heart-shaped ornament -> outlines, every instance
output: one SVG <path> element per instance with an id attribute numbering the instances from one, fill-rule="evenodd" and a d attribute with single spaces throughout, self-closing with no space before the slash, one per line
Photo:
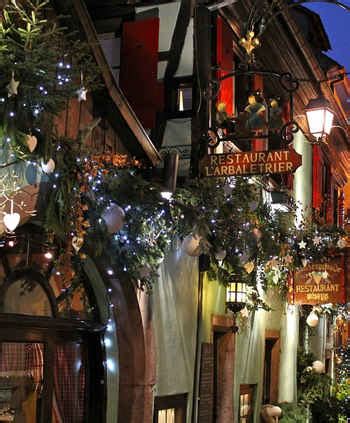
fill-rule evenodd
<path id="1" fill-rule="evenodd" d="M 243 266 L 247 273 L 249 274 L 254 270 L 255 266 L 253 262 L 251 261 L 248 262 L 243 265 L 245 266 Z"/>
<path id="2" fill-rule="evenodd" d="M 20 221 L 20 214 L 15 212 L 16 213 L 7 213 L 4 215 L 3 222 L 8 231 L 13 232 L 17 227 Z"/>
<path id="3" fill-rule="evenodd" d="M 51 158 L 50 158 L 47 163 L 42 162 L 41 165 L 43 172 L 47 174 L 52 174 L 55 169 L 55 163 L 53 159 Z"/>
<path id="4" fill-rule="evenodd" d="M 81 237 L 74 236 L 72 239 L 72 245 L 76 253 L 80 250 L 84 243 L 84 239 Z"/>
<path id="5" fill-rule="evenodd" d="M 30 152 L 33 152 L 35 149 L 37 145 L 37 140 L 36 136 L 32 135 L 26 135 L 26 143 Z"/>

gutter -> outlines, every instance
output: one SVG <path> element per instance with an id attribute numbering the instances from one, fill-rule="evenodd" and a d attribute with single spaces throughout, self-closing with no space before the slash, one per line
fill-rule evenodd
<path id="1" fill-rule="evenodd" d="M 150 161 L 155 166 L 161 161 L 161 157 L 132 109 L 124 95 L 116 84 L 113 77 L 98 39 L 95 28 L 85 4 L 82 0 L 73 0 L 72 3 L 75 11 L 79 19 L 85 33 L 86 37 L 95 59 L 101 71 L 102 76 L 109 94 L 114 103 L 119 110 L 122 116 Z"/>

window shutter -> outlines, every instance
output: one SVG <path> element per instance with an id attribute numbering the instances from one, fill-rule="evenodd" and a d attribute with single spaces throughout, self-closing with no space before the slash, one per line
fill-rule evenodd
<path id="1" fill-rule="evenodd" d="M 156 123 L 156 113 L 163 109 L 163 93 L 162 86 L 157 80 L 158 53 L 159 35 L 159 18 L 152 18 L 143 20 L 131 22 L 124 22 L 123 27 L 121 49 L 120 86 L 130 104 L 144 127 L 150 129 L 154 128 Z"/>
<path id="2" fill-rule="evenodd" d="M 312 164 L 313 168 L 312 172 L 313 172 L 312 178 L 313 182 L 312 191 L 312 205 L 315 210 L 321 211 L 323 199 L 322 174 L 322 169 L 321 150 L 319 145 L 313 145 L 313 159 Z"/>
<path id="3" fill-rule="evenodd" d="M 199 391 L 200 401 L 199 399 L 198 421 L 202 423 L 212 423 L 213 419 L 213 407 L 214 379 L 214 349 L 213 344 L 209 343 L 203 343 L 201 353 L 200 380 Z"/>
<path id="4" fill-rule="evenodd" d="M 232 40 L 232 31 L 226 23 L 221 17 L 217 17 L 217 64 L 220 69 L 218 72 L 218 79 L 229 73 L 234 67 Z M 226 103 L 226 111 L 228 115 L 234 115 L 234 78 L 229 78 L 221 82 L 218 98 L 218 103 Z"/>

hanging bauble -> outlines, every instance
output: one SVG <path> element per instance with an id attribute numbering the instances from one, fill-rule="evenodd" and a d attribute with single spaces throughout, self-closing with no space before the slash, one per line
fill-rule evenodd
<path id="1" fill-rule="evenodd" d="M 25 137 L 26 143 L 30 152 L 32 153 L 35 149 L 37 145 L 37 140 L 36 136 L 32 135 L 26 135 L 26 139 Z"/>
<path id="2" fill-rule="evenodd" d="M 318 325 L 319 321 L 318 314 L 313 311 L 311 311 L 306 320 L 307 325 L 310 327 L 316 327 Z"/>
<path id="3" fill-rule="evenodd" d="M 102 217 L 105 222 L 107 229 L 110 234 L 116 233 L 117 232 L 123 227 L 124 223 L 125 214 L 123 209 L 119 206 L 117 204 L 113 203 L 104 210 L 102 214 Z"/>
<path id="4" fill-rule="evenodd" d="M 341 356 L 336 354 L 335 355 L 335 363 L 338 365 L 342 364 L 343 360 Z"/>
<path id="5" fill-rule="evenodd" d="M 253 228 L 252 232 L 255 237 L 258 241 L 262 238 L 262 233 L 260 229 L 256 227 L 254 228 Z"/>
<path id="6" fill-rule="evenodd" d="M 3 222 L 8 231 L 13 232 L 17 227 L 20 222 L 20 214 L 15 212 L 11 212 L 13 213 L 5 213 L 4 217 L 3 218 Z"/>
<path id="7" fill-rule="evenodd" d="M 76 236 L 75 235 L 72 239 L 72 245 L 76 253 L 80 252 L 79 251 L 82 247 L 84 243 L 84 238 Z"/>
<path id="8" fill-rule="evenodd" d="M 192 234 L 194 235 L 189 235 L 185 237 L 182 243 L 181 247 L 184 252 L 190 256 L 199 256 L 201 253 L 201 243 L 202 237 L 197 234 Z"/>
<path id="9" fill-rule="evenodd" d="M 227 255 L 226 250 L 222 249 L 220 249 L 215 252 L 215 256 L 216 260 L 221 261 L 223 261 L 225 259 L 226 255 Z"/>
<path id="10" fill-rule="evenodd" d="M 55 162 L 51 157 L 46 163 L 42 162 L 41 165 L 43 172 L 47 174 L 52 174 L 55 169 Z"/>
<path id="11" fill-rule="evenodd" d="M 8 93 L 8 97 L 11 97 L 18 94 L 18 87 L 20 83 L 20 82 L 15 80 L 14 76 L 14 72 L 12 72 L 12 76 L 10 81 L 8 85 L 6 86 Z"/>
<path id="12" fill-rule="evenodd" d="M 317 360 L 312 363 L 312 368 L 314 372 L 318 374 L 325 373 L 325 366 L 323 362 L 318 360 Z"/>
<path id="13" fill-rule="evenodd" d="M 262 407 L 262 417 L 266 418 L 277 417 L 281 417 L 282 413 L 282 409 L 280 407 L 272 405 L 273 404 L 267 404 Z M 271 420 L 267 420 L 265 421 L 269 421 Z"/>

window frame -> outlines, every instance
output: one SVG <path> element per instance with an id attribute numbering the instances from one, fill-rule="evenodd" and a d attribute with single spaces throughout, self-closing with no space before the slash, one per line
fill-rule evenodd
<path id="1" fill-rule="evenodd" d="M 243 419 L 247 419 L 246 422 L 249 423 L 253 422 L 255 404 L 255 400 L 256 384 L 241 384 L 240 387 L 239 397 L 238 418 L 239 423 L 241 423 Z M 248 395 L 249 400 L 248 404 L 250 404 L 250 406 L 248 414 L 244 416 L 241 416 L 241 396 L 243 395 Z"/>
<path id="2" fill-rule="evenodd" d="M 158 423 L 158 415 L 159 411 L 164 410 L 171 409 L 175 409 L 175 423 L 185 423 L 186 421 L 188 393 L 179 394 L 164 396 L 155 397 L 154 402 L 154 410 L 153 423 Z"/>

